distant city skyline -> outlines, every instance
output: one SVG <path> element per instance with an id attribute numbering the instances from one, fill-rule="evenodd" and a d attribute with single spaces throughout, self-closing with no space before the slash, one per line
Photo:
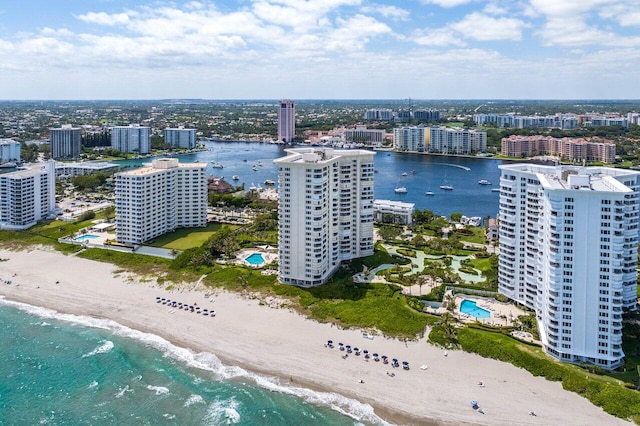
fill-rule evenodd
<path id="1" fill-rule="evenodd" d="M 520 99 L 640 99 L 640 88 L 634 84 L 640 64 L 640 1 L 636 0 L 312 0 L 235 0 L 205 1 L 99 0 L 88 2 L 57 0 L 25 0 L 0 4 L 0 98 L 4 100 L 113 99 L 155 99 L 178 98 L 221 99 Z"/>

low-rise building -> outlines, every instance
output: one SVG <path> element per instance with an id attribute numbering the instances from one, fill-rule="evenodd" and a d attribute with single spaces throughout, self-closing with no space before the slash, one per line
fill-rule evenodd
<path id="1" fill-rule="evenodd" d="M 101 172 L 110 175 L 117 171 L 119 167 L 118 164 L 106 162 L 79 162 L 71 163 L 55 162 L 55 173 L 57 178 L 66 178 L 99 173 Z"/>
<path id="2" fill-rule="evenodd" d="M 0 164 L 4 164 L 10 162 L 16 162 L 16 163 L 21 161 L 21 146 L 20 142 L 15 141 L 11 139 L 0 139 Z"/>
<path id="3" fill-rule="evenodd" d="M 415 205 L 414 203 L 409 203 L 397 201 L 378 199 L 380 200 L 374 200 L 373 207 L 375 221 L 383 223 L 391 223 L 405 225 L 412 225 L 413 221 L 413 216 Z"/>

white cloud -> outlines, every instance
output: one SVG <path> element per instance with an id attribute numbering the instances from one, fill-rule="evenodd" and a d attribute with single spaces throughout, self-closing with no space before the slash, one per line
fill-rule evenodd
<path id="1" fill-rule="evenodd" d="M 375 4 L 370 6 L 366 6 L 361 9 L 362 13 L 378 14 L 386 18 L 390 18 L 396 20 L 400 20 L 404 21 L 409 20 L 410 15 L 409 11 L 392 5 L 387 5 Z"/>
<path id="2" fill-rule="evenodd" d="M 527 25 L 522 20 L 511 18 L 495 18 L 475 12 L 466 16 L 460 21 L 449 25 L 450 27 L 461 33 L 464 37 L 474 39 L 480 41 L 507 40 L 512 40 L 517 41 L 522 39 L 522 31 Z"/>
<path id="3" fill-rule="evenodd" d="M 345 50 L 362 49 L 367 41 L 372 37 L 393 32 L 386 24 L 382 23 L 371 17 L 359 14 L 347 20 L 339 20 L 340 27 L 329 33 L 326 48 L 332 50 Z"/>
<path id="4" fill-rule="evenodd" d="M 439 6 L 445 8 L 450 8 L 455 7 L 469 3 L 475 0 L 420 0 L 425 4 L 431 4 Z"/>
<path id="5" fill-rule="evenodd" d="M 624 27 L 640 25 L 640 0 L 567 0 L 563 1 L 549 0 L 530 0 L 530 5 L 535 14 L 544 18 L 545 22 L 541 29 L 536 32 L 542 39 L 544 44 L 549 45 L 572 46 L 594 45 L 611 46 L 634 46 L 640 44 L 640 36 L 627 36 L 621 33 L 619 28 L 610 25 L 606 20 L 611 20 Z"/>
<path id="6" fill-rule="evenodd" d="M 418 31 L 413 35 L 412 40 L 419 45 L 435 47 L 456 46 L 463 46 L 466 44 L 455 34 L 457 33 L 450 28 L 442 28 L 438 29 L 423 31 Z"/>
<path id="7" fill-rule="evenodd" d="M 127 24 L 130 20 L 130 16 L 126 13 L 110 14 L 103 12 L 89 12 L 88 14 L 82 15 L 77 16 L 77 18 L 87 23 L 109 26 L 113 26 Z"/>

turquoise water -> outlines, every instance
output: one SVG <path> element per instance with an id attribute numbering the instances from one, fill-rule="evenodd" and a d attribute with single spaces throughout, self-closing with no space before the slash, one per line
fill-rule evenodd
<path id="1" fill-rule="evenodd" d="M 369 406 L 337 395 L 281 385 L 278 380 L 252 374 L 237 367 L 224 366 L 213 354 L 199 353 L 176 347 L 159 337 L 127 328 L 110 321 L 62 314 L 0 299 L 0 424 L 15 425 L 211 425 L 232 424 L 255 425 L 339 425 L 382 424 Z"/>
<path id="2" fill-rule="evenodd" d="M 260 253 L 254 253 L 244 259 L 250 264 L 253 265 L 260 265 L 264 263 L 265 261 L 263 257 Z"/>
<path id="3" fill-rule="evenodd" d="M 75 238 L 74 240 L 77 241 L 82 241 L 99 238 L 99 236 L 91 234 L 86 234 Z"/>
<path id="4" fill-rule="evenodd" d="M 491 314 L 490 312 L 477 306 L 476 302 L 466 299 L 461 302 L 460 308 L 460 312 L 482 319 L 486 318 L 490 318 Z"/>

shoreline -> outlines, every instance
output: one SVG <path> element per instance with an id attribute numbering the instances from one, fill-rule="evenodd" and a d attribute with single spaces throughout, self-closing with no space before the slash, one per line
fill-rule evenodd
<path id="1" fill-rule="evenodd" d="M 12 280 L 11 286 L 0 282 L 0 294 L 7 299 L 68 313 L 112 320 L 126 327 L 160 336 L 175 345 L 195 351 L 213 353 L 225 366 L 236 366 L 267 377 L 277 377 L 282 384 L 324 392 L 332 392 L 372 406 L 376 415 L 385 420 L 399 424 L 612 424 L 629 424 L 604 412 L 579 395 L 562 390 L 561 384 L 547 381 L 510 365 L 459 351 L 445 351 L 427 343 L 424 338 L 407 342 L 375 336 L 373 340 L 364 339 L 360 330 L 347 330 L 315 322 L 285 308 L 274 307 L 278 300 L 261 300 L 213 289 L 167 291 L 119 271 L 112 265 L 47 251 L 11 252 L 3 250 L 0 254 L 0 278 Z M 410 362 L 411 370 L 394 369 L 396 376 L 391 378 L 384 373 L 392 367 L 351 355 L 348 359 L 341 359 L 342 352 L 324 346 L 328 338 Z M 213 308 L 217 314 L 215 319 L 180 310 L 171 313 L 170 308 L 155 302 L 157 296 Z M 481 415 L 470 408 L 470 400 L 477 400 L 486 414 Z M 215 302 L 202 297 L 205 292 L 214 293 Z M 480 389 L 477 384 L 481 381 L 487 386 Z M 530 410 L 539 414 L 535 417 L 529 415 Z M 420 369 L 420 365 L 429 365 L 427 370 Z"/>

